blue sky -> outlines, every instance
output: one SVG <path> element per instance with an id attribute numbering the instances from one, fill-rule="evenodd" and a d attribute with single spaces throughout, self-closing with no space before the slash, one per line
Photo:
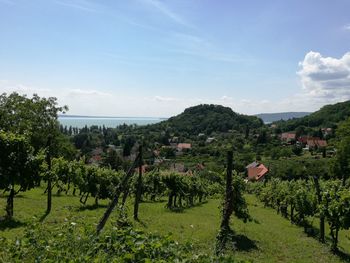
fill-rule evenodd
<path id="1" fill-rule="evenodd" d="M 81 0 L 0 0 L 0 92 L 16 91 L 27 94 L 37 93 L 43 96 L 56 96 L 61 104 L 67 104 L 70 108 L 69 114 L 129 116 L 170 116 L 179 113 L 189 106 L 204 103 L 222 104 L 231 107 L 237 112 L 251 114 L 263 112 L 296 111 L 313 111 L 326 104 L 350 99 L 350 0 L 311 0 L 307 1 L 249 0 L 245 1 L 183 0 L 162 1 L 158 0 L 101 1 Z"/>

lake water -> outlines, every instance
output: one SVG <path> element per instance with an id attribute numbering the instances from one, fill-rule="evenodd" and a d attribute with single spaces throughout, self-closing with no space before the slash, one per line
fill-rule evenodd
<path id="1" fill-rule="evenodd" d="M 117 127 L 117 126 L 125 124 L 130 125 L 135 124 L 140 125 L 144 125 L 158 123 L 166 119 L 162 118 L 155 118 L 149 117 L 151 118 L 145 117 L 144 118 L 138 117 L 70 117 L 64 116 L 66 117 L 58 117 L 58 121 L 59 121 L 61 125 L 69 127 L 70 126 L 79 128 L 83 128 L 86 124 L 89 127 L 95 125 L 99 126 L 103 126 L 113 128 Z"/>

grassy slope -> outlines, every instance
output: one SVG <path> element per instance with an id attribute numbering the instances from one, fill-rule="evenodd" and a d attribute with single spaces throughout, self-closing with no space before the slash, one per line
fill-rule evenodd
<path id="1" fill-rule="evenodd" d="M 300 227 L 292 225 L 285 219 L 276 214 L 274 210 L 262 207 L 253 196 L 248 196 L 249 206 L 252 215 L 256 222 L 243 223 L 233 217 L 232 226 L 238 235 L 243 236 L 239 251 L 235 252 L 236 257 L 251 260 L 255 262 L 342 262 L 338 257 L 331 254 L 328 247 L 321 244 L 314 239 L 305 235 Z M 210 253 L 213 249 L 220 219 L 219 200 L 211 200 L 207 203 L 178 213 L 170 212 L 164 208 L 165 203 L 142 203 L 140 209 L 141 223 L 135 223 L 138 227 L 143 228 L 147 231 L 165 234 L 172 232 L 175 239 L 181 242 L 189 241 L 193 242 L 197 250 Z M 20 223 L 27 224 L 34 220 L 38 221 L 45 211 L 45 196 L 42 195 L 43 189 L 35 189 L 15 199 L 15 216 L 19 223 L 15 228 L 6 229 L 0 224 L 0 235 L 10 238 L 14 238 L 22 233 L 24 228 Z M 53 196 L 53 212 L 45 218 L 44 223 L 56 226 L 67 218 L 72 221 L 77 217 L 88 225 L 96 223 L 104 211 L 104 207 L 93 209 L 82 209 L 77 197 L 63 195 L 59 197 Z M 340 246 L 350 251 L 349 231 L 342 231 Z M 5 200 L 0 198 L 0 208 L 5 207 Z M 115 220 L 115 212 L 110 222 Z M 92 198 L 89 204 L 93 204 Z"/>

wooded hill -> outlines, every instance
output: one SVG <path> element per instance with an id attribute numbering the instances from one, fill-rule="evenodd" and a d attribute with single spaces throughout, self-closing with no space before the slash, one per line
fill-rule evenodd
<path id="1" fill-rule="evenodd" d="M 278 121 L 283 120 L 287 120 L 295 118 L 300 118 L 308 115 L 312 112 L 282 112 L 280 113 L 262 113 L 254 115 L 255 116 L 262 119 L 264 122 L 265 123 L 269 123 Z"/>
<path id="2" fill-rule="evenodd" d="M 202 133 L 209 135 L 213 132 L 226 132 L 230 130 L 238 130 L 243 131 L 248 128 L 251 129 L 263 126 L 263 121 L 257 117 L 235 113 L 231 108 L 219 105 L 207 104 L 200 105 L 188 108 L 182 113 L 167 120 L 160 123 L 151 125 L 151 126 L 159 128 L 165 128 L 174 132 L 196 135 Z"/>
<path id="3" fill-rule="evenodd" d="M 350 101 L 345 101 L 347 102 L 342 102 L 331 105 L 324 106 L 319 110 L 307 116 L 300 118 L 296 118 L 285 121 L 281 121 L 273 122 L 283 131 L 289 131 L 294 130 L 299 127 L 303 126 L 311 128 L 325 128 L 327 127 L 332 128 L 336 128 L 338 123 L 345 120 L 350 117 Z"/>

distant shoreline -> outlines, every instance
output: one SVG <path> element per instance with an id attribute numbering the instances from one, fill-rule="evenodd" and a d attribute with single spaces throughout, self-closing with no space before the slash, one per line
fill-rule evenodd
<path id="1" fill-rule="evenodd" d="M 153 117 L 123 117 L 101 116 L 94 116 L 72 115 L 59 115 L 58 120 L 62 126 L 82 128 L 85 127 L 97 126 L 109 128 L 114 128 L 124 124 L 129 125 L 135 125 L 141 126 L 158 123 L 168 119 L 167 118 Z"/>
<path id="2" fill-rule="evenodd" d="M 71 115 L 61 114 L 57 116 L 59 117 L 57 118 L 75 118 L 100 119 L 147 119 L 160 120 L 164 120 L 169 119 L 166 117 L 136 117 L 124 116 L 126 117 L 118 116 L 119 117 L 113 116 L 96 116 L 78 115 Z"/>

